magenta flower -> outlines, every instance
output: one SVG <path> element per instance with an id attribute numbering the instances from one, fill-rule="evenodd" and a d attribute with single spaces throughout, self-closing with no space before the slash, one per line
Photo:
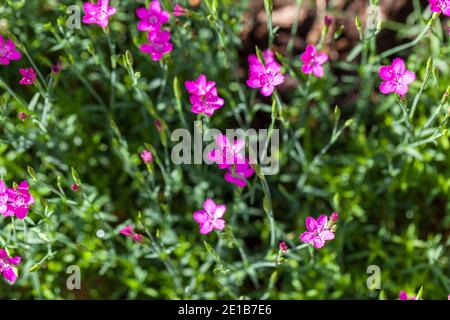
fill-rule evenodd
<path id="1" fill-rule="evenodd" d="M 147 164 L 151 163 L 153 159 L 153 155 L 152 154 L 149 150 L 145 149 L 141 152 L 140 156 L 142 160 L 145 164 Z"/>
<path id="2" fill-rule="evenodd" d="M 0 64 L 3 65 L 7 65 L 9 64 L 11 60 L 20 60 L 21 58 L 21 54 L 18 50 L 14 49 L 16 48 L 14 43 L 13 43 L 11 39 L 4 40 L 4 39 L 0 34 Z"/>
<path id="3" fill-rule="evenodd" d="M 330 221 L 333 223 L 334 223 L 338 220 L 339 214 L 337 212 L 333 212 L 330 217 Z"/>
<path id="4" fill-rule="evenodd" d="M 14 215 L 21 220 L 25 218 L 28 213 L 30 207 L 35 201 L 33 197 L 29 192 L 29 187 L 27 181 L 23 180 L 19 185 L 17 189 L 8 188 L 6 191 L 7 196 L 8 194 L 7 211 L 2 215 L 6 216 L 10 216 Z"/>
<path id="5" fill-rule="evenodd" d="M 382 94 L 396 93 L 402 97 L 408 92 L 408 85 L 413 82 L 416 78 L 414 72 L 407 70 L 405 66 L 404 61 L 400 58 L 395 58 L 390 66 L 381 66 L 379 70 L 379 75 L 383 81 L 380 86 L 380 90 Z"/>
<path id="6" fill-rule="evenodd" d="M 0 214 L 5 215 L 8 210 L 7 203 L 8 203 L 8 199 L 7 188 L 3 180 L 0 180 Z"/>
<path id="7" fill-rule="evenodd" d="M 71 185 L 71 190 L 75 192 L 78 192 L 79 190 L 79 185 L 75 183 Z"/>
<path id="8" fill-rule="evenodd" d="M 36 79 L 36 74 L 35 70 L 31 67 L 30 67 L 26 69 L 22 68 L 19 69 L 20 74 L 21 72 L 22 78 L 19 82 L 20 84 L 25 85 L 30 85 L 34 83 Z"/>
<path id="9" fill-rule="evenodd" d="M 245 140 L 235 139 L 232 144 L 228 139 L 226 135 L 220 134 L 216 136 L 215 141 L 217 148 L 211 150 L 208 155 L 208 159 L 219 165 L 219 168 L 224 169 L 229 168 L 231 165 L 240 163 L 241 164 L 245 164 L 245 159 L 242 153 L 245 146 Z"/>
<path id="10" fill-rule="evenodd" d="M 123 235 L 131 238 L 135 241 L 140 242 L 143 240 L 143 236 L 142 235 L 135 232 L 133 227 L 132 225 L 128 225 L 124 227 L 118 232 Z"/>
<path id="11" fill-rule="evenodd" d="M 19 112 L 18 115 L 17 115 L 20 120 L 24 121 L 28 116 L 25 112 Z"/>
<path id="12" fill-rule="evenodd" d="M 317 53 L 315 46 L 309 44 L 306 48 L 305 52 L 301 54 L 301 59 L 303 63 L 301 70 L 304 74 L 312 74 L 317 77 L 321 78 L 324 74 L 324 70 L 322 66 L 328 59 L 328 55 L 326 53 L 322 52 Z"/>
<path id="13" fill-rule="evenodd" d="M 202 113 L 208 116 L 212 116 L 217 109 L 221 108 L 224 104 L 224 100 L 218 96 L 218 93 L 216 87 L 216 83 L 213 81 L 208 81 L 205 75 L 201 74 L 196 80 L 192 81 L 186 81 L 185 86 L 188 92 L 190 93 L 191 111 L 196 114 Z"/>
<path id="14" fill-rule="evenodd" d="M 270 96 L 274 90 L 276 86 L 281 85 L 284 81 L 285 77 L 281 72 L 281 66 L 274 60 L 273 53 L 269 50 L 264 50 L 263 55 L 265 66 L 258 59 L 256 55 L 251 55 L 248 57 L 249 67 L 249 77 L 246 82 L 248 87 L 255 88 L 260 88 L 260 93 L 265 96 Z"/>
<path id="15" fill-rule="evenodd" d="M 188 10 L 177 3 L 174 8 L 173 11 L 173 15 L 177 17 L 180 16 L 184 16 L 189 14 L 189 10 Z"/>
<path id="16" fill-rule="evenodd" d="M 322 248 L 326 241 L 334 239 L 335 235 L 333 230 L 328 222 L 328 217 L 325 215 L 320 215 L 317 220 L 312 217 L 306 217 L 306 226 L 308 231 L 301 234 L 300 240 L 306 243 L 310 243 L 312 242 L 315 248 Z"/>
<path id="17" fill-rule="evenodd" d="M 400 290 L 399 296 L 399 300 L 417 300 L 415 296 L 408 297 L 408 296 L 406 292 L 402 290 L 401 292 Z"/>
<path id="18" fill-rule="evenodd" d="M 18 277 L 17 273 L 14 266 L 18 265 L 21 261 L 21 257 L 20 256 L 10 257 L 6 250 L 2 248 L 0 248 L 0 273 L 4 278 L 7 282 L 8 281 L 11 285 L 15 283 Z"/>
<path id="19" fill-rule="evenodd" d="M 327 27 L 331 26 L 334 22 L 334 18 L 331 16 L 326 15 L 324 18 L 324 23 Z"/>
<path id="20" fill-rule="evenodd" d="M 430 10 L 433 12 L 440 12 L 447 16 L 450 16 L 450 0 L 428 0 L 428 1 L 430 5 Z"/>
<path id="21" fill-rule="evenodd" d="M 225 204 L 218 205 L 211 199 L 209 198 L 204 201 L 203 206 L 203 210 L 195 211 L 193 215 L 194 220 L 199 223 L 200 229 L 200 234 L 207 234 L 214 229 L 221 231 L 225 228 L 225 220 L 222 219 L 225 212 L 227 208 Z"/>
<path id="22" fill-rule="evenodd" d="M 172 51 L 173 47 L 172 43 L 170 41 L 170 32 L 165 30 L 156 30 L 148 32 L 148 43 L 145 43 L 140 46 L 140 51 L 150 55 L 153 61 L 157 61 L 161 59 L 164 55 Z"/>
<path id="23" fill-rule="evenodd" d="M 251 177 L 254 173 L 254 168 L 250 167 L 248 162 L 247 160 L 243 163 L 234 165 L 228 168 L 228 170 L 224 176 L 224 179 L 228 182 L 234 184 L 240 188 L 247 186 L 247 179 Z"/>
<path id="24" fill-rule="evenodd" d="M 55 64 L 51 65 L 51 71 L 53 74 L 57 74 L 61 72 L 62 68 L 62 63 L 61 61 L 57 61 Z"/>
<path id="25" fill-rule="evenodd" d="M 170 17 L 169 12 L 163 10 L 158 0 L 153 0 L 150 4 L 149 9 L 144 7 L 136 9 L 136 14 L 140 20 L 138 24 L 137 29 L 141 31 L 149 31 L 160 30 L 161 25 L 168 22 Z"/>
<path id="26" fill-rule="evenodd" d="M 102 28 L 106 28 L 109 23 L 109 18 L 116 13 L 117 9 L 114 7 L 109 6 L 109 0 L 98 0 L 98 4 L 94 4 L 90 2 L 85 2 L 84 5 L 85 16 L 83 17 L 82 22 L 86 24 L 96 24 Z"/>
<path id="27" fill-rule="evenodd" d="M 288 247 L 285 241 L 281 241 L 279 244 L 279 250 L 284 253 L 286 253 L 288 249 Z"/>

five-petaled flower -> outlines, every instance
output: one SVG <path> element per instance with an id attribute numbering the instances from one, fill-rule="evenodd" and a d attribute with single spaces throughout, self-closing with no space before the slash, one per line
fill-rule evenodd
<path id="1" fill-rule="evenodd" d="M 150 4 L 148 9 L 144 7 L 136 9 L 136 15 L 140 20 L 136 28 L 141 31 L 149 31 L 160 30 L 161 25 L 168 22 L 170 17 L 170 13 L 162 9 L 160 4 L 158 0 L 153 0 Z"/>
<path id="2" fill-rule="evenodd" d="M 242 153 L 245 146 L 245 140 L 241 139 L 236 139 L 231 143 L 226 135 L 220 134 L 216 136 L 215 141 L 217 148 L 212 149 L 208 154 L 208 159 L 212 161 L 217 164 L 219 168 L 224 169 L 228 168 L 234 164 L 245 164 L 245 159 Z"/>
<path id="3" fill-rule="evenodd" d="M 307 243 L 311 243 L 312 242 L 315 248 L 322 248 L 326 241 L 334 239 L 335 238 L 333 224 L 335 222 L 334 219 L 337 219 L 337 216 L 333 216 L 329 223 L 327 215 L 320 215 L 317 220 L 312 217 L 306 217 L 306 226 L 308 230 L 300 235 L 300 240 Z"/>
<path id="4" fill-rule="evenodd" d="M 98 4 L 94 4 L 90 2 L 85 2 L 84 5 L 85 16 L 83 17 L 82 22 L 86 24 L 96 24 L 102 28 L 106 28 L 109 23 L 109 18 L 116 13 L 117 9 L 115 7 L 109 6 L 109 0 L 98 0 Z"/>
<path id="5" fill-rule="evenodd" d="M 132 225 L 128 225 L 124 227 L 118 232 L 123 235 L 132 239 L 135 241 L 140 242 L 143 240 L 143 236 L 142 235 L 135 232 L 133 227 Z"/>
<path id="6" fill-rule="evenodd" d="M 190 81 L 185 81 L 185 86 L 190 95 L 191 108 L 191 112 L 197 114 L 202 113 L 208 116 L 212 116 L 217 109 L 221 108 L 224 104 L 224 100 L 218 96 L 218 92 L 216 88 L 216 83 L 213 81 L 208 81 L 205 75 L 201 74 L 196 80 Z"/>
<path id="7" fill-rule="evenodd" d="M 428 0 L 428 1 L 430 5 L 430 10 L 433 12 L 438 12 L 442 13 L 447 16 L 450 16 L 450 0 Z"/>
<path id="8" fill-rule="evenodd" d="M 193 215 L 194 220 L 199 223 L 200 229 L 200 234 L 207 234 L 214 229 L 221 231 L 225 228 L 225 221 L 226 220 L 222 219 L 224 214 L 226 210 L 226 204 L 219 205 L 215 203 L 212 199 L 209 198 L 204 201 L 203 206 L 203 210 L 195 211 Z"/>
<path id="9" fill-rule="evenodd" d="M 147 36 L 148 40 L 148 43 L 145 43 L 140 46 L 140 51 L 150 55 L 153 61 L 157 61 L 161 59 L 164 55 L 172 51 L 173 47 L 172 43 L 170 41 L 170 32 L 166 30 L 154 30 L 149 32 Z"/>
<path id="10" fill-rule="evenodd" d="M 265 96 L 270 96 L 274 90 L 276 86 L 280 85 L 284 82 L 285 78 L 281 71 L 281 67 L 275 60 L 272 52 L 268 49 L 263 52 L 264 65 L 261 61 L 260 62 L 257 56 L 253 54 L 248 57 L 249 69 L 249 77 L 246 82 L 248 87 L 255 88 L 260 88 L 260 93 Z"/>
<path id="11" fill-rule="evenodd" d="M 11 60 L 20 60 L 21 58 L 21 53 L 17 50 L 15 45 L 11 39 L 4 40 L 4 39 L 0 34 L 0 64 L 4 65 L 8 65 L 9 64 Z"/>
<path id="12" fill-rule="evenodd" d="M 0 209 L 0 213 L 6 216 L 11 216 L 15 215 L 20 220 L 24 219 L 28 213 L 30 207 L 35 201 L 33 197 L 29 192 L 29 186 L 26 180 L 23 180 L 16 189 L 12 188 L 6 188 L 7 201 L 6 206 L 7 207 L 6 211 Z M 1 190 L 4 188 L 3 182 L 0 186 L 0 194 L 2 194 Z"/>
<path id="13" fill-rule="evenodd" d="M 0 249 L 0 273 L 4 278 L 7 282 L 8 281 L 11 285 L 15 283 L 18 277 L 17 273 L 14 266 L 16 266 L 21 263 L 21 258 L 20 256 L 10 257 L 8 253 L 5 249 L 1 248 Z"/>
<path id="14" fill-rule="evenodd" d="M 379 70 L 379 75 L 383 81 L 380 86 L 381 93 L 385 94 L 396 93 L 402 97 L 408 92 L 408 85 L 413 82 L 416 78 L 415 73 L 406 69 L 404 62 L 401 58 L 395 58 L 390 66 L 381 66 Z"/>
<path id="15" fill-rule="evenodd" d="M 321 78 L 324 73 L 324 69 L 322 66 L 328 59 L 328 55 L 322 51 L 318 53 L 314 45 L 308 44 L 305 51 L 301 55 L 301 59 L 303 63 L 301 70 L 304 74 L 312 74 L 317 77 Z"/>
<path id="16" fill-rule="evenodd" d="M 22 77 L 19 82 L 20 84 L 25 85 L 30 85 L 34 83 L 36 79 L 36 74 L 35 70 L 31 67 L 25 69 L 24 68 L 20 68 L 19 71 L 21 73 Z"/>
<path id="17" fill-rule="evenodd" d="M 399 300 L 417 300 L 417 298 L 413 295 L 409 297 L 408 296 L 408 295 L 405 290 L 404 292 L 403 289 L 401 292 L 400 290 L 399 296 Z"/>

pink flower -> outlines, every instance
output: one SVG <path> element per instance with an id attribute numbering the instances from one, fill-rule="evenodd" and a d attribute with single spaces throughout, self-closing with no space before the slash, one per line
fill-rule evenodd
<path id="1" fill-rule="evenodd" d="M 75 183 L 71 185 L 71 190 L 76 192 L 79 191 L 79 187 L 78 184 Z"/>
<path id="2" fill-rule="evenodd" d="M 229 168 L 233 164 L 241 163 L 241 164 L 245 163 L 245 159 L 242 153 L 245 146 L 245 140 L 235 139 L 232 144 L 228 139 L 226 135 L 220 134 L 216 136 L 215 140 L 216 146 L 219 148 L 212 149 L 208 155 L 208 159 L 219 165 L 219 168 L 224 169 Z"/>
<path id="3" fill-rule="evenodd" d="M 24 112 L 19 112 L 18 114 L 18 118 L 23 121 L 29 116 Z"/>
<path id="4" fill-rule="evenodd" d="M 448 296 L 448 300 L 450 300 L 450 293 Z"/>
<path id="5" fill-rule="evenodd" d="M 57 61 L 56 63 L 51 66 L 51 71 L 53 74 L 57 74 L 61 72 L 62 68 L 62 63 L 61 61 Z"/>
<path id="6" fill-rule="evenodd" d="M 28 212 L 29 208 L 35 201 L 33 197 L 29 192 L 29 187 L 27 181 L 23 180 L 19 185 L 17 189 L 8 188 L 6 191 L 7 196 L 8 194 L 7 211 L 2 215 L 9 216 L 16 215 L 17 218 L 21 220 L 25 218 Z"/>
<path id="7" fill-rule="evenodd" d="M 17 50 L 15 48 L 15 44 L 13 43 L 11 39 L 7 39 L 7 41 L 5 41 L 3 37 L 0 35 L 0 64 L 3 65 L 7 65 L 9 64 L 11 60 L 20 60 L 21 58 L 21 53 Z"/>
<path id="8" fill-rule="evenodd" d="M 135 241 L 139 242 L 143 240 L 143 236 L 142 235 L 135 232 L 133 227 L 132 225 L 128 225 L 124 227 L 118 232 L 123 235 L 131 238 Z"/>
<path id="9" fill-rule="evenodd" d="M 417 300 L 415 296 L 408 297 L 408 296 L 406 292 L 402 290 L 401 292 L 400 290 L 399 296 L 399 300 Z"/>
<path id="10" fill-rule="evenodd" d="M 333 223 L 337 221 L 339 216 L 337 212 L 333 212 L 330 217 L 330 221 Z"/>
<path id="11" fill-rule="evenodd" d="M 18 276 L 15 270 L 14 266 L 18 265 L 21 261 L 21 257 L 20 256 L 10 257 L 6 250 L 2 248 L 0 248 L 0 273 L 4 278 L 7 281 L 12 285 L 17 280 Z"/>
<path id="12" fill-rule="evenodd" d="M 228 182 L 234 184 L 240 188 L 247 186 L 247 179 L 253 175 L 254 173 L 254 169 L 250 167 L 248 161 L 246 160 L 245 162 L 241 164 L 237 164 L 230 167 L 229 167 L 227 172 L 224 176 L 224 179 Z"/>
<path id="13" fill-rule="evenodd" d="M 153 160 L 153 156 L 152 153 L 148 150 L 146 149 L 141 152 L 140 156 L 142 160 L 145 164 L 149 164 Z"/>
<path id="14" fill-rule="evenodd" d="M 408 91 L 408 85 L 413 82 L 416 78 L 414 72 L 407 70 L 405 66 L 404 61 L 400 58 L 395 58 L 390 66 L 381 66 L 379 70 L 379 75 L 383 81 L 380 86 L 380 90 L 382 94 L 396 93 L 403 97 Z"/>
<path id="15" fill-rule="evenodd" d="M 221 108 L 224 104 L 224 100 L 218 96 L 218 93 L 216 87 L 216 83 L 213 81 L 208 81 L 205 75 L 201 74 L 196 80 L 192 81 L 186 81 L 185 86 L 188 92 L 190 93 L 191 111 L 196 114 L 202 113 L 208 116 L 212 116 L 217 109 Z"/>
<path id="16" fill-rule="evenodd" d="M 286 253 L 288 249 L 288 247 L 285 241 L 281 241 L 279 244 L 279 250 L 284 253 Z"/>
<path id="17" fill-rule="evenodd" d="M 328 224 L 328 219 L 326 215 L 320 215 L 317 220 L 312 217 L 306 217 L 306 226 L 308 231 L 301 234 L 300 239 L 302 241 L 308 243 L 312 242 L 315 248 L 322 248 L 327 240 L 330 240 L 334 239 L 334 232 Z"/>
<path id="18" fill-rule="evenodd" d="M 209 198 L 204 201 L 203 206 L 203 210 L 195 211 L 193 215 L 194 220 L 199 223 L 200 229 L 200 234 L 207 234 L 214 229 L 221 231 L 225 228 L 225 222 L 222 218 L 226 210 L 226 204 L 218 205 L 211 199 Z"/>
<path id="19" fill-rule="evenodd" d="M 177 3 L 174 8 L 173 11 L 173 15 L 178 17 L 179 16 L 184 16 L 189 14 L 189 10 L 186 9 L 179 4 Z"/>
<path id="20" fill-rule="evenodd" d="M 248 87 L 255 88 L 260 88 L 260 93 L 265 96 L 270 96 L 276 87 L 284 82 L 285 77 L 281 72 L 281 66 L 274 60 L 273 53 L 269 50 L 265 50 L 263 53 L 263 57 L 265 61 L 265 65 L 262 64 L 258 59 L 256 55 L 251 55 L 248 57 L 249 67 L 249 77 L 246 82 Z"/>
<path id="21" fill-rule="evenodd" d="M 140 51 L 150 55 L 153 61 L 157 61 L 161 59 L 164 55 L 172 51 L 173 47 L 172 43 L 170 41 L 170 32 L 165 30 L 153 30 L 148 33 L 148 43 L 145 43 L 140 46 Z"/>
<path id="22" fill-rule="evenodd" d="M 304 74 L 312 74 L 317 77 L 321 78 L 324 74 L 324 70 L 322 66 L 328 59 L 328 55 L 326 53 L 322 52 L 317 53 L 315 46 L 309 44 L 306 48 L 305 52 L 301 54 L 301 59 L 303 63 L 301 70 Z"/>
<path id="23" fill-rule="evenodd" d="M 20 67 L 19 71 L 22 75 L 22 79 L 19 82 L 20 84 L 25 85 L 30 85 L 34 83 L 36 79 L 36 74 L 35 70 L 31 67 L 30 67 L 26 69 Z"/>
<path id="24" fill-rule="evenodd" d="M 8 199 L 7 188 L 3 180 L 0 180 L 0 214 L 4 215 L 8 210 L 7 203 L 8 203 Z"/>
<path id="25" fill-rule="evenodd" d="M 428 0 L 428 1 L 430 5 L 430 10 L 433 12 L 440 12 L 447 16 L 450 16 L 450 0 Z"/>
<path id="26" fill-rule="evenodd" d="M 109 23 L 109 18 L 116 13 L 117 9 L 114 7 L 109 6 L 109 0 L 98 0 L 97 5 L 89 2 L 85 2 L 84 5 L 85 16 L 83 17 L 82 22 L 86 24 L 96 24 L 102 28 L 106 28 Z"/>
<path id="27" fill-rule="evenodd" d="M 141 31 L 148 31 L 159 30 L 162 24 L 167 23 L 169 20 L 170 16 L 169 12 L 163 10 L 158 0 L 153 0 L 150 4 L 149 10 L 144 7 L 136 9 L 136 14 L 140 20 L 138 24 L 137 29 Z"/>
<path id="28" fill-rule="evenodd" d="M 334 21 L 333 17 L 326 15 L 324 18 L 324 24 L 328 27 L 332 25 Z"/>

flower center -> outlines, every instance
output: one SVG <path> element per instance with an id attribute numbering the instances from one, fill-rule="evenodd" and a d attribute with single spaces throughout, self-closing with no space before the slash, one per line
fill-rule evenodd
<path id="1" fill-rule="evenodd" d="M 158 22 L 158 17 L 152 14 L 152 15 L 149 16 L 148 21 L 151 24 L 157 24 Z"/>
<path id="2" fill-rule="evenodd" d="M 164 48 L 164 44 L 160 43 L 153 43 L 152 45 L 155 50 L 159 52 L 163 51 Z"/>

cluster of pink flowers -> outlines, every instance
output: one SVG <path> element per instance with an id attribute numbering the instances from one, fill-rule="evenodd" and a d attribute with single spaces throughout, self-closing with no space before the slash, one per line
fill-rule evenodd
<path id="1" fill-rule="evenodd" d="M 281 71 L 281 67 L 275 60 L 273 52 L 267 49 L 262 52 L 264 61 L 260 61 L 257 56 L 258 55 L 253 54 L 248 57 L 249 69 L 249 77 L 246 83 L 249 87 L 254 88 L 259 88 L 262 95 L 266 96 L 270 96 L 274 90 L 276 86 L 280 85 L 284 82 L 285 78 Z"/>
<path id="2" fill-rule="evenodd" d="M 1 248 L 0 249 L 0 273 L 4 278 L 7 281 L 11 284 L 15 283 L 18 277 L 17 273 L 14 266 L 16 266 L 21 263 L 21 258 L 20 256 L 10 257 L 8 253 L 5 249 Z"/>
<path id="3" fill-rule="evenodd" d="M 203 210 L 195 211 L 193 215 L 194 220 L 199 223 L 200 231 L 201 234 L 206 234 L 210 233 L 214 229 L 221 231 L 225 228 L 225 221 L 223 217 L 227 209 L 225 204 L 219 205 L 215 203 L 212 199 L 208 198 L 203 203 Z"/>
<path id="4" fill-rule="evenodd" d="M 215 141 L 217 148 L 212 149 L 208 155 L 208 159 L 217 164 L 220 169 L 227 169 L 224 178 L 227 181 L 241 188 L 245 187 L 247 184 L 247 179 L 254 174 L 254 169 L 250 167 L 248 159 L 242 154 L 245 148 L 245 140 L 236 139 L 231 143 L 226 135 L 220 134 L 215 139 Z"/>
<path id="5" fill-rule="evenodd" d="M 22 56 L 20 52 L 16 48 L 14 42 L 10 39 L 5 40 L 0 34 L 0 65 L 8 65 L 12 61 L 16 61 L 20 60 Z M 36 74 L 35 70 L 31 67 L 25 69 L 20 67 L 19 71 L 22 75 L 22 79 L 18 82 L 23 85 L 30 85 L 34 83 L 36 79 Z"/>
<path id="6" fill-rule="evenodd" d="M 29 187 L 27 181 L 22 181 L 17 188 L 7 188 L 7 187 L 3 180 L 0 180 L 0 214 L 6 216 L 15 216 L 21 220 L 25 218 L 28 214 L 29 208 L 34 202 L 34 198 L 29 192 Z"/>
<path id="7" fill-rule="evenodd" d="M 170 41 L 170 32 L 166 30 L 162 29 L 162 25 L 168 22 L 170 17 L 170 13 L 162 9 L 158 0 L 152 0 L 148 9 L 144 7 L 136 9 L 136 14 L 140 20 L 138 24 L 137 29 L 140 31 L 148 32 L 147 36 L 148 42 L 141 45 L 139 50 L 142 52 L 150 55 L 153 61 L 158 61 L 166 54 L 172 51 L 173 47 L 172 43 Z"/>
<path id="8" fill-rule="evenodd" d="M 224 104 L 224 100 L 218 96 L 218 93 L 216 87 L 216 83 L 213 81 L 209 81 L 203 73 L 196 80 L 190 81 L 185 81 L 185 87 L 190 95 L 191 108 L 191 112 L 198 114 L 202 113 L 208 116 L 212 116 L 217 109 L 221 108 Z"/>
<path id="9" fill-rule="evenodd" d="M 109 0 L 98 0 L 98 4 L 94 4 L 90 2 L 84 2 L 84 8 L 85 14 L 82 20 L 83 23 L 88 24 L 96 24 L 102 28 L 106 28 L 109 23 L 109 18 L 117 12 L 117 10 L 115 7 L 109 6 Z"/>
<path id="10" fill-rule="evenodd" d="M 450 0 L 428 0 L 428 1 L 430 5 L 430 10 L 433 12 L 443 13 L 444 15 L 449 16 L 450 16 Z"/>
<path id="11" fill-rule="evenodd" d="M 128 225 L 124 227 L 118 232 L 123 235 L 132 239 L 135 241 L 140 242 L 143 240 L 143 236 L 142 235 L 135 232 L 133 227 L 132 225 Z"/>
<path id="12" fill-rule="evenodd" d="M 326 241 L 334 239 L 334 233 L 336 229 L 335 223 L 338 219 L 338 214 L 335 212 L 331 214 L 330 219 L 325 215 L 320 215 L 317 220 L 312 217 L 306 217 L 306 226 L 308 231 L 305 232 L 300 235 L 300 240 L 306 243 L 312 243 L 315 248 L 322 248 L 325 244 Z"/>

